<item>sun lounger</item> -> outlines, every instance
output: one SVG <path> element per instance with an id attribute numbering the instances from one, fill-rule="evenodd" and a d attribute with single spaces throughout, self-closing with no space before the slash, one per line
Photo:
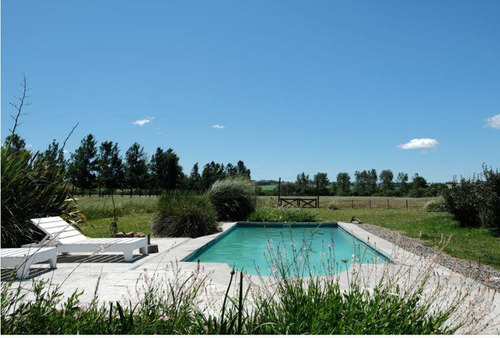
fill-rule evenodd
<path id="1" fill-rule="evenodd" d="M 57 249 L 53 247 L 39 247 L 37 248 L 14 248 L 0 249 L 1 265 L 2 268 L 7 268 L 9 267 L 17 269 L 16 274 L 16 278 L 28 278 L 31 264 L 49 261 L 50 267 L 56 268 L 57 254 Z"/>
<path id="2" fill-rule="evenodd" d="M 85 236 L 60 217 L 46 217 L 44 218 L 31 219 L 31 222 L 44 232 L 47 236 L 41 241 L 47 245 L 52 245 L 57 247 L 58 252 L 68 253 L 79 252 L 122 252 L 124 256 L 125 261 L 133 261 L 133 251 L 139 249 L 142 254 L 147 255 L 148 251 L 147 245 L 147 238 L 89 238 Z"/>

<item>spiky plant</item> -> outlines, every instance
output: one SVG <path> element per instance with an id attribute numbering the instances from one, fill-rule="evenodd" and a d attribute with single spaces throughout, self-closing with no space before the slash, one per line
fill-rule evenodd
<path id="1" fill-rule="evenodd" d="M 255 187 L 248 179 L 236 177 L 234 178 L 229 178 L 217 181 L 212 185 L 208 192 L 209 197 L 216 210 L 219 220 L 224 221 L 237 221 L 246 220 L 251 213 L 255 211 L 256 199 Z"/>
<path id="2" fill-rule="evenodd" d="M 170 191 L 161 197 L 158 203 L 158 212 L 154 217 L 152 221 L 152 228 L 155 235 L 161 237 L 198 237 L 212 234 L 220 231 L 216 218 L 215 210 L 206 196 L 197 196 L 189 192 L 175 191 Z"/>
<path id="3" fill-rule="evenodd" d="M 1 247 L 14 247 L 37 240 L 41 235 L 40 231 L 29 222 L 31 218 L 51 216 L 72 216 L 76 209 L 74 204 L 69 200 L 69 184 L 63 180 L 63 169 L 57 166 L 49 164 L 39 158 L 39 153 L 32 153 L 26 150 L 17 150 L 6 147 L 1 149 L 1 188 L 2 192 L 1 203 Z"/>

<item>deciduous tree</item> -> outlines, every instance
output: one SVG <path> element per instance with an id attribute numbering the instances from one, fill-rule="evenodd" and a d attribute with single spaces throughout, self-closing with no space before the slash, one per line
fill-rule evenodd
<path id="1" fill-rule="evenodd" d="M 337 194 L 341 196 L 345 196 L 349 195 L 350 190 L 350 186 L 351 182 L 349 173 L 344 172 L 337 174 Z"/>
<path id="2" fill-rule="evenodd" d="M 380 174 L 381 188 L 381 189 L 384 194 L 384 195 L 389 196 L 392 192 L 394 188 L 393 181 L 394 176 L 391 170 L 387 169 L 388 170 L 382 170 Z"/>
<path id="3" fill-rule="evenodd" d="M 142 147 L 136 142 L 128 149 L 125 155 L 125 179 L 128 186 L 131 190 L 135 188 L 141 189 L 141 190 L 145 188 L 148 182 L 149 174 L 148 170 L 147 155 L 144 151 L 144 148 Z"/>
<path id="4" fill-rule="evenodd" d="M 78 148 L 75 153 L 71 154 L 71 161 L 68 170 L 68 175 L 76 186 L 82 189 L 82 193 L 86 189 L 90 189 L 94 187 L 96 183 L 97 157 L 97 148 L 96 146 L 97 142 L 93 135 L 89 134 L 81 141 L 81 145 Z"/>

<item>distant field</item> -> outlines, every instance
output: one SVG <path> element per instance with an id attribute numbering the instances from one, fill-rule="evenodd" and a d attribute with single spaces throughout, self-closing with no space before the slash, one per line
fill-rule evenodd
<path id="1" fill-rule="evenodd" d="M 267 185 L 261 185 L 262 190 L 267 192 L 271 191 L 272 192 L 276 186 L 277 185 L 271 184 Z"/>
<path id="2" fill-rule="evenodd" d="M 320 196 L 320 208 L 327 208 L 330 203 L 334 202 L 339 209 L 371 209 L 387 208 L 392 209 L 415 209 L 422 208 L 428 201 L 436 199 L 434 198 L 417 198 L 395 197 L 363 197 L 355 196 L 357 197 L 341 196 Z M 277 206 L 277 196 L 259 196 L 257 200 L 258 206 Z M 293 198 L 296 196 L 281 196 L 288 198 Z M 311 196 L 310 198 L 315 198 L 315 196 Z M 306 196 L 301 196 L 306 198 Z"/>
<path id="3" fill-rule="evenodd" d="M 320 196 L 320 208 L 327 208 L 330 203 L 334 202 L 339 209 L 407 209 L 422 209 L 425 203 L 435 198 L 415 198 L 385 197 L 352 197 L 330 196 Z M 137 196 L 126 196 L 115 195 L 114 199 L 118 217 L 125 215 L 151 213 L 155 212 L 158 199 L 157 197 Z M 94 196 L 90 197 L 86 196 L 76 198 L 78 204 L 81 211 L 88 219 L 106 218 L 113 217 L 113 208 L 111 198 L 107 196 L 103 197 Z M 277 206 L 277 196 L 257 196 L 257 206 L 261 207 L 265 207 Z"/>

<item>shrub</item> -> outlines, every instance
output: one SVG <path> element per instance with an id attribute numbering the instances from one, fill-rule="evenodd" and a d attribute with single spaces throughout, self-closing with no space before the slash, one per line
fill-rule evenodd
<path id="1" fill-rule="evenodd" d="M 485 183 L 483 187 L 483 196 L 485 196 L 485 203 L 480 210 L 479 214 L 483 224 L 488 226 L 493 227 L 500 233 L 500 173 L 498 170 L 494 171 L 490 168 L 489 170 L 486 166 L 483 166 L 483 174 L 485 179 Z"/>
<path id="2" fill-rule="evenodd" d="M 423 209 L 428 212 L 445 212 L 446 210 L 446 205 L 444 200 L 442 197 L 427 202 L 424 206 Z"/>
<path id="3" fill-rule="evenodd" d="M 480 225 L 478 214 L 477 195 L 476 197 L 477 190 L 476 186 L 480 183 L 474 178 L 470 179 L 461 178 L 460 183 L 454 182 L 452 188 L 445 192 L 443 196 L 446 206 L 446 210 L 451 213 L 461 226 L 475 227 L 479 227 Z"/>
<path id="4" fill-rule="evenodd" d="M 339 209 L 335 201 L 331 201 L 328 205 L 327 208 L 331 210 L 337 210 Z"/>
<path id="5" fill-rule="evenodd" d="M 2 191 L 1 204 L 2 208 L 1 215 L 1 247 L 14 247 L 41 239 L 44 235 L 28 221 L 32 218 L 51 216 L 62 216 L 66 218 L 76 213 L 75 206 L 70 199 L 68 182 L 64 182 L 64 169 L 47 162 L 37 153 L 32 153 L 26 150 L 18 150 L 2 147 L 1 154 L 1 187 Z"/>
<path id="6" fill-rule="evenodd" d="M 238 221 L 245 220 L 251 213 L 255 211 L 256 200 L 255 187 L 248 179 L 240 178 L 229 178 L 217 181 L 211 186 L 208 193 L 210 200 L 214 206 L 219 220 L 224 221 Z"/>
<path id="7" fill-rule="evenodd" d="M 447 211 L 451 213 L 461 226 L 466 227 L 491 227 L 500 232 L 500 172 L 489 169 L 484 165 L 482 175 L 475 175 L 470 179 L 461 178 L 460 183 L 454 182 L 452 188 L 445 191 L 443 195 Z"/>
<path id="8" fill-rule="evenodd" d="M 212 234 L 221 230 L 218 225 L 214 208 L 206 196 L 197 196 L 189 192 L 171 191 L 162 196 L 158 202 L 158 213 L 153 217 L 152 224 L 152 229 L 154 234 L 160 237 L 189 237 L 193 238 Z"/>
<path id="9" fill-rule="evenodd" d="M 260 208 L 248 217 L 248 221 L 259 222 L 316 222 L 317 218 L 315 214 L 311 212 L 304 209 L 296 208 Z"/>

